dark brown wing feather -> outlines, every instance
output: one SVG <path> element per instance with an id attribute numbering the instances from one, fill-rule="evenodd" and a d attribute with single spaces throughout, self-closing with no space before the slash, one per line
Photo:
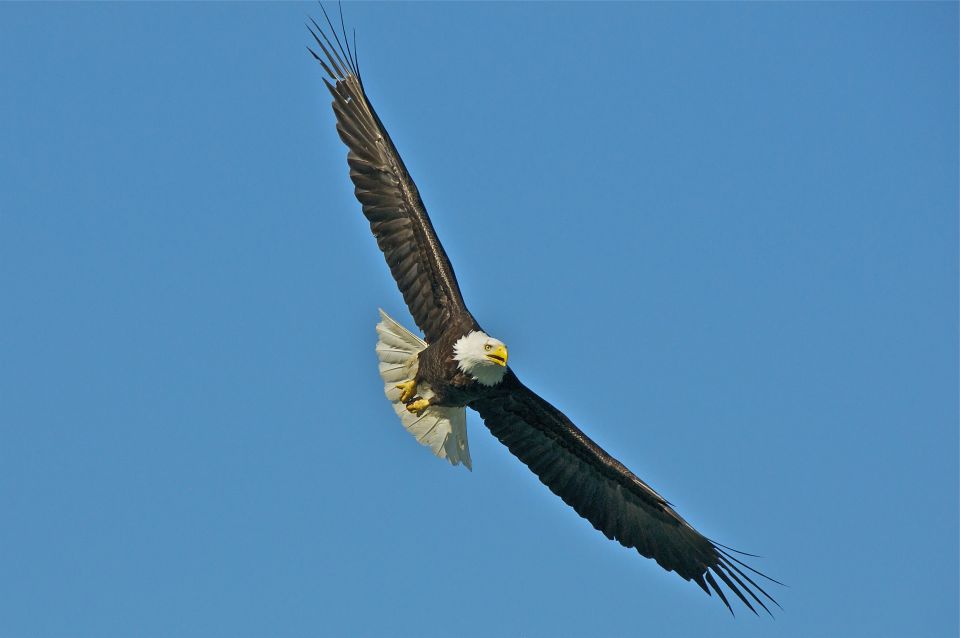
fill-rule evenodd
<path id="1" fill-rule="evenodd" d="M 412 316 L 429 343 L 435 341 L 453 318 L 468 313 L 450 262 L 437 237 L 415 185 L 393 143 L 365 94 L 355 58 L 343 32 L 344 44 L 327 18 L 327 22 L 337 44 L 336 48 L 315 22 L 310 30 L 324 57 L 310 50 L 330 78 L 323 79 L 332 95 L 337 131 L 349 150 L 347 158 L 356 195 Z"/>
<path id="2" fill-rule="evenodd" d="M 558 410 L 524 386 L 511 371 L 498 386 L 502 390 L 495 395 L 469 404 L 480 413 L 489 430 L 550 489 L 606 536 L 654 560 L 662 567 L 698 584 L 709 595 L 714 590 L 729 609 L 730 605 L 715 577 L 719 578 L 750 610 L 756 612 L 751 600 L 770 613 L 760 596 L 778 604 L 739 567 L 757 573 L 698 532 L 673 510 L 665 499 L 592 441 Z"/>

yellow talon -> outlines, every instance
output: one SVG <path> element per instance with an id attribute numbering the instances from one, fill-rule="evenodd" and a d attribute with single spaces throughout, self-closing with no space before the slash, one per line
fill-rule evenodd
<path id="1" fill-rule="evenodd" d="M 413 413 L 418 414 L 424 410 L 429 407 L 430 403 L 427 399 L 422 399 L 422 398 L 406 404 L 406 409 Z"/>
<path id="2" fill-rule="evenodd" d="M 406 403 L 410 401 L 416 395 L 417 383 L 416 379 L 413 379 L 399 384 L 394 387 L 401 390 L 400 401 Z"/>

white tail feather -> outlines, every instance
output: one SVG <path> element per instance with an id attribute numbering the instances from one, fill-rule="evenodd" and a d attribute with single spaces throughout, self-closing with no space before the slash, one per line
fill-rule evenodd
<path id="1" fill-rule="evenodd" d="M 380 374 L 384 382 L 384 391 L 406 430 L 420 443 L 430 448 L 436 456 L 447 459 L 453 465 L 463 464 L 472 471 L 472 466 L 467 439 L 465 407 L 455 408 L 431 406 L 418 415 L 409 412 L 400 400 L 401 391 L 395 385 L 413 378 L 417 372 L 419 352 L 427 347 L 427 343 L 406 329 L 380 309 L 381 320 L 376 327 L 379 339 L 376 348 L 379 361 Z M 420 383 L 416 392 L 421 398 L 429 399 L 434 395 L 428 384 Z"/>

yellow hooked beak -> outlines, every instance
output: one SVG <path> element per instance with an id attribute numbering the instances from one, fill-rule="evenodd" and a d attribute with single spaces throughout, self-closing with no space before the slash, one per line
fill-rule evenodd
<path id="1" fill-rule="evenodd" d="M 508 354 L 507 348 L 503 345 L 500 345 L 485 355 L 487 359 L 498 365 L 503 366 L 507 366 Z"/>

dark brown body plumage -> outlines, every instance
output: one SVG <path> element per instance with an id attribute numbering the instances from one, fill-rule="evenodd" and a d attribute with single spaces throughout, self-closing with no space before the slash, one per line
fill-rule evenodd
<path id="1" fill-rule="evenodd" d="M 429 345 L 421 354 L 417 380 L 429 383 L 440 405 L 469 406 L 479 412 L 489 430 L 553 492 L 604 534 L 696 584 L 709 594 L 716 593 L 729 609 L 730 605 L 721 583 L 754 612 L 754 603 L 767 610 L 766 601 L 777 603 L 746 572 L 760 574 L 698 532 L 677 513 L 664 498 L 584 434 L 564 414 L 523 385 L 511 370 L 496 386 L 483 386 L 459 370 L 452 354 L 456 340 L 479 327 L 464 304 L 453 270 L 432 226 L 414 183 L 367 97 L 350 47 L 342 44 L 332 28 L 337 47 L 314 22 L 313 36 L 323 55 L 310 51 L 329 76 L 323 80 L 332 94 L 338 134 L 349 149 L 347 158 L 357 199 L 411 313 Z"/>
<path id="2" fill-rule="evenodd" d="M 493 388 L 483 385 L 461 370 L 453 357 L 454 345 L 459 339 L 474 330 L 481 330 L 470 316 L 470 321 L 456 322 L 435 341 L 419 354 L 419 365 L 416 378 L 418 383 L 425 382 L 429 384 L 434 395 L 433 404 L 451 407 L 463 407 L 490 394 Z"/>

